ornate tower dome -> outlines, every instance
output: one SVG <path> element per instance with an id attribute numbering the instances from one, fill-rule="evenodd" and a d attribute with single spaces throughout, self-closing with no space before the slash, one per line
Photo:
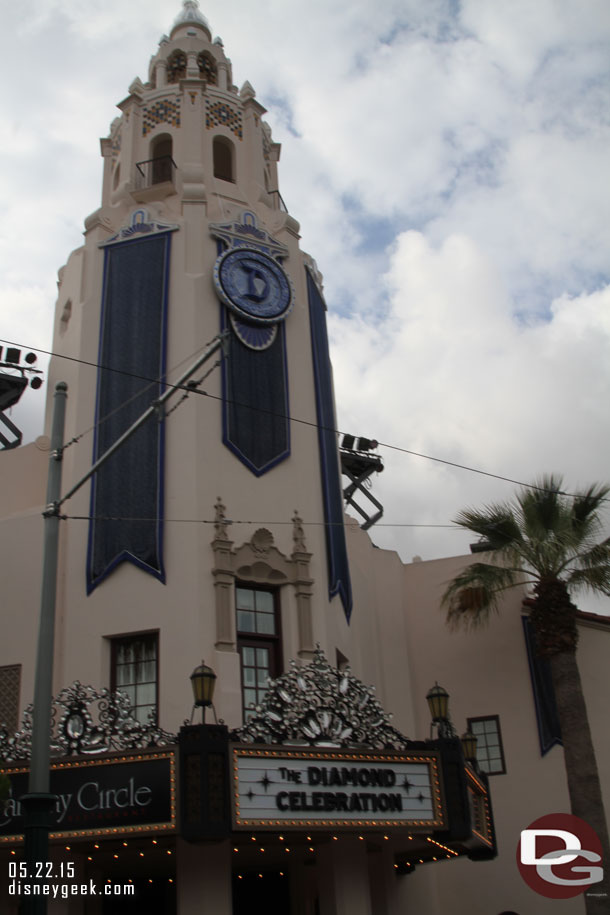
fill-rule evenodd
<path id="1" fill-rule="evenodd" d="M 176 18 L 172 27 L 170 38 L 174 39 L 176 31 L 185 26 L 196 27 L 202 29 L 207 33 L 209 40 L 211 40 L 211 33 L 208 21 L 199 10 L 199 5 L 197 0 L 184 0 L 182 10 Z"/>

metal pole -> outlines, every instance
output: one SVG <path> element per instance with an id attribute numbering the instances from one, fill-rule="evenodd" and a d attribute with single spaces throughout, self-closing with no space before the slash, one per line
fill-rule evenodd
<path id="1" fill-rule="evenodd" d="M 59 507 L 76 493 L 87 480 L 91 478 L 100 467 L 150 418 L 156 413 L 159 413 L 164 404 L 178 391 L 184 388 L 185 383 L 195 371 L 199 368 L 222 346 L 228 336 L 228 332 L 222 332 L 186 372 L 151 405 L 106 451 L 92 466 L 89 470 L 57 503 Z"/>
<path id="2" fill-rule="evenodd" d="M 155 413 L 159 414 L 167 400 L 178 391 L 183 390 L 186 382 L 225 342 L 229 332 L 221 333 L 175 384 L 168 388 L 96 462 L 62 499 L 61 494 L 61 478 L 67 386 L 63 381 L 56 385 L 52 426 L 51 446 L 44 528 L 42 590 L 32 723 L 32 744 L 29 783 L 29 793 L 20 799 L 24 811 L 25 857 L 29 875 L 36 874 L 35 862 L 47 862 L 49 858 L 49 833 L 55 820 L 56 796 L 49 793 L 50 783 L 50 757 L 51 715 L 56 593 L 58 561 L 60 506 L 78 491 L 113 454 Z M 47 896 L 24 896 L 22 911 L 28 915 L 47 915 Z"/>
<path id="3" fill-rule="evenodd" d="M 68 387 L 65 382 L 59 382 L 55 388 L 47 493 L 47 506 L 44 512 L 44 543 L 40 614 L 32 723 L 32 744 L 29 781 L 29 793 L 21 799 L 25 815 L 25 855 L 29 874 L 35 874 L 35 861 L 48 862 L 49 831 L 54 819 L 56 797 L 49 792 L 50 742 L 56 591 L 59 538 L 59 503 L 61 483 L 65 413 Z M 24 912 L 46 914 L 46 897 L 26 897 Z"/>
<path id="4" fill-rule="evenodd" d="M 68 388 L 65 382 L 59 382 L 56 386 L 55 393 L 47 492 L 47 506 L 44 512 L 44 553 L 38 647 L 34 699 L 32 737 L 32 752 L 29 785 L 30 792 L 49 792 L 49 755 L 55 616 L 59 537 L 59 519 L 58 504 L 61 493 L 61 484 L 65 415 Z"/>

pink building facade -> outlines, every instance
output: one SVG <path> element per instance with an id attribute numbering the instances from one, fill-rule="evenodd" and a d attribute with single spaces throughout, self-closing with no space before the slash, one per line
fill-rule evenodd
<path id="1" fill-rule="evenodd" d="M 205 348 L 221 338 L 220 349 L 117 456 L 61 506 L 53 694 L 91 684 L 83 709 L 108 700 L 105 690 L 126 692 L 141 741 L 127 745 L 127 728 L 114 729 L 74 718 L 52 757 L 71 772 L 59 796 L 79 795 L 82 810 L 66 815 L 52 842 L 53 861 L 72 861 L 82 881 L 130 883 L 140 896 L 56 899 L 48 905 L 53 913 L 155 912 L 228 915 L 259 899 L 271 915 L 398 915 L 405 912 L 537 915 L 558 910 L 557 903 L 533 893 L 519 876 L 515 857 L 520 831 L 541 815 L 569 810 L 563 758 L 544 691 L 544 676 L 528 654 L 520 589 L 508 595 L 491 628 L 467 635 L 447 631 L 439 605 L 444 585 L 470 557 L 404 564 L 394 552 L 377 549 L 355 520 L 344 513 L 322 281 L 316 262 L 299 248 L 299 225 L 281 201 L 277 169 L 280 153 L 251 84 L 233 85 L 232 64 L 194 2 L 188 1 L 151 61 L 147 81 L 134 80 L 101 147 L 104 166 L 101 207 L 85 220 L 84 242 L 61 270 L 49 380 L 48 433 L 57 381 L 68 385 L 62 492 L 67 492 L 149 404 L 170 389 Z M 0 453 L 5 637 L 0 645 L 0 717 L 5 721 L 5 765 L 17 787 L 28 766 L 10 741 L 33 697 L 49 437 Z M 606 721 L 608 623 L 604 617 L 581 617 L 580 665 L 600 770 L 609 791 L 610 743 Z M 457 835 L 447 760 L 431 737 L 426 695 L 436 680 L 449 691 L 453 725 L 460 734 L 469 725 L 480 737 L 476 767 L 460 758 L 457 788 L 469 799 L 468 832 Z M 176 736 L 192 710 L 190 673 L 204 660 L 216 673 L 215 714 L 232 735 L 227 745 L 221 727 L 198 752 L 177 751 Z M 197 758 L 211 780 L 212 759 L 226 752 L 227 796 L 188 794 L 191 811 L 204 808 L 208 834 L 188 833 L 185 799 Z M 20 856 L 16 788 L 5 806 L 0 856 L 7 865 Z M 247 772 L 261 770 L 262 797 L 273 797 L 273 814 L 245 814 Z M 350 811 L 330 782 L 360 778 L 368 790 Z M 284 737 L 274 743 L 253 738 L 260 715 Z M 3 911 L 18 911 L 3 868 Z M 582 896 L 560 903 L 565 915 L 584 913 Z M 399 803 L 385 787 L 400 777 L 405 787 Z M 152 800 L 157 780 L 166 800 Z M 63 715 L 76 693 L 64 694 Z M 422 805 L 407 814 L 407 798 Z M 147 765 L 141 785 L 133 773 Z"/>

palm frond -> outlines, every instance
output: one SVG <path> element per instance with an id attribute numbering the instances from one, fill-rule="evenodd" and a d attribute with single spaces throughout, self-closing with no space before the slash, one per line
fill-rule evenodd
<path id="1" fill-rule="evenodd" d="M 566 584 L 571 592 L 579 590 L 589 591 L 593 593 L 602 593 L 610 597 L 610 565 L 607 563 L 599 565 L 593 565 L 586 568 L 572 569 L 566 577 Z"/>
<path id="2" fill-rule="evenodd" d="M 518 584 L 520 570 L 486 563 L 474 563 L 464 569 L 448 584 L 441 601 L 442 606 L 447 609 L 447 622 L 454 628 L 472 628 L 487 622 L 492 612 L 497 612 L 499 595 L 505 590 Z"/>
<path id="3" fill-rule="evenodd" d="M 601 520 L 598 512 L 610 492 L 610 486 L 599 484 L 593 484 L 584 491 L 577 494 L 572 503 L 572 523 L 575 534 L 580 540 L 587 540 L 597 535 L 601 529 Z"/>
<path id="4" fill-rule="evenodd" d="M 550 533 L 556 532 L 564 527 L 569 526 L 569 515 L 565 513 L 564 501 L 561 497 L 562 491 L 562 478 L 551 474 L 541 478 L 533 484 L 534 488 L 525 488 L 520 490 L 517 495 L 516 500 L 519 507 L 521 524 L 524 533 L 530 540 L 539 541 L 544 541 Z"/>
<path id="5" fill-rule="evenodd" d="M 509 506 L 498 504 L 488 506 L 482 511 L 467 509 L 460 512 L 454 520 L 455 524 L 477 534 L 489 542 L 491 549 L 496 550 L 501 550 L 511 545 L 516 541 L 520 542 L 522 538 L 521 530 Z"/>
<path id="6" fill-rule="evenodd" d="M 526 580 L 532 583 L 561 582 L 571 591 L 585 589 L 610 595 L 610 538 L 598 542 L 602 524 L 599 509 L 610 493 L 610 485 L 594 484 L 572 496 L 564 492 L 561 475 L 551 474 L 540 478 L 530 487 L 519 490 L 513 501 L 485 506 L 480 510 L 469 508 L 460 512 L 453 523 L 482 537 L 492 552 L 492 563 L 476 563 L 467 567 L 447 586 L 442 602 L 450 625 L 468 627 L 483 623 L 498 606 L 498 598 L 502 591 Z"/>
<path id="7" fill-rule="evenodd" d="M 606 565 L 610 569 L 610 537 L 598 543 L 586 544 L 582 550 L 566 557 L 564 564 L 564 568 L 572 567 L 577 569 L 586 570 L 593 567 Z"/>

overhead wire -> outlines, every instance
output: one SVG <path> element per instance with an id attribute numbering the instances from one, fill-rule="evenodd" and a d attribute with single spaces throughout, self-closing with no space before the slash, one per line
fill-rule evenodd
<path id="1" fill-rule="evenodd" d="M 468 472 L 542 492 L 547 491 L 545 487 L 467 465 L 384 442 L 378 442 L 379 447 L 449 466 Z M 4 344 L 31 350 L 57 358 L 61 358 L 102 370 L 114 372 L 145 381 L 152 385 L 160 383 L 160 379 L 154 379 L 125 370 L 101 365 L 97 363 L 39 348 L 1 339 Z M 228 403 L 268 415 L 272 415 L 296 423 L 325 431 L 331 431 L 339 437 L 346 434 L 340 430 L 320 425 L 318 423 L 249 404 L 244 404 L 229 398 L 224 398 Z M 183 385 L 173 385 L 165 379 L 165 387 L 172 387 L 220 401 L 224 400 L 221 396 Z M 578 494 L 558 490 L 556 494 L 571 498 L 578 498 Z M 91 431 L 108 417 L 103 417 L 97 423 L 85 432 L 81 433 L 79 438 Z M 109 416 L 127 404 L 137 396 L 141 396 L 141 392 L 115 409 Z M 186 357 L 177 366 L 165 373 L 166 375 L 184 363 L 190 357 Z"/>
<path id="2" fill-rule="evenodd" d="M 80 515 L 60 514 L 61 520 L 98 521 L 115 521 L 135 523 L 157 523 L 161 521 L 165 523 L 186 523 L 212 525 L 218 523 L 216 519 L 130 517 L 99 515 Z M 374 527 L 411 528 L 441 528 L 455 530 L 461 530 L 453 524 L 438 524 L 391 522 L 378 522 Z M 275 526 L 285 526 L 294 524 L 293 520 L 226 519 L 222 522 L 231 526 L 238 524 L 243 525 L 253 524 Z M 299 523 L 305 526 L 338 527 L 344 527 L 344 522 L 316 521 L 306 521 L 300 518 Z"/>

